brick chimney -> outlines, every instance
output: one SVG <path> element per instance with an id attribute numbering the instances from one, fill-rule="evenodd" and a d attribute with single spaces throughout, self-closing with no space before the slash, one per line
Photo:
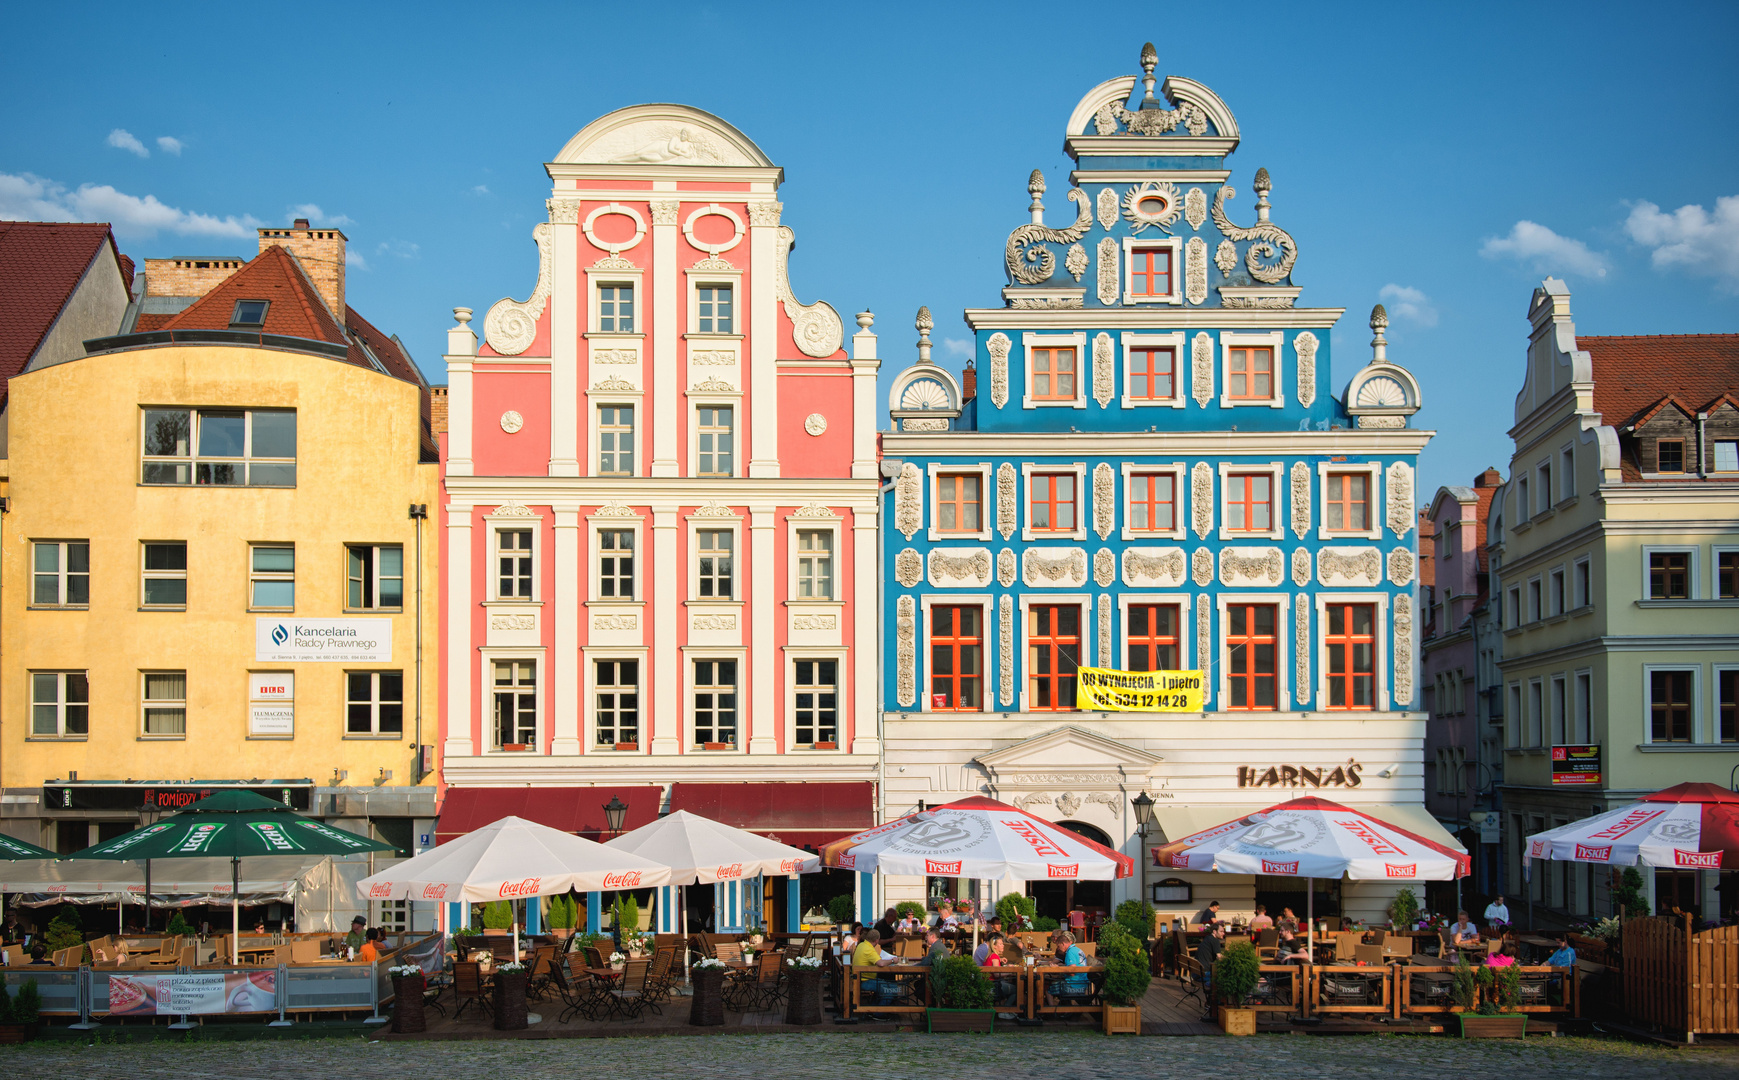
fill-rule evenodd
<path id="1" fill-rule="evenodd" d="M 1489 467 L 1475 479 L 1475 488 L 1490 488 L 1498 486 L 1503 483 L 1502 474 L 1494 467 Z"/>
<path id="2" fill-rule="evenodd" d="M 973 400 L 976 395 L 976 374 L 975 367 L 972 361 L 968 360 L 962 372 L 961 389 L 962 402 Z"/>
<path id="3" fill-rule="evenodd" d="M 308 219 L 297 218 L 290 228 L 262 228 L 258 230 L 259 251 L 263 253 L 270 246 L 281 246 L 294 255 L 340 323 L 345 322 L 345 258 L 347 237 L 340 230 L 333 228 L 311 228 Z"/>

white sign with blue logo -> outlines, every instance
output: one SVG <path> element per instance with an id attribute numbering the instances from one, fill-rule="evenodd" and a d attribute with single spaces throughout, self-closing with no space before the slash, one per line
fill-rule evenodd
<path id="1" fill-rule="evenodd" d="M 256 619 L 256 661 L 276 663 L 321 662 L 349 662 L 384 663 L 392 660 L 391 620 L 382 618 L 338 619 L 289 619 L 261 617 Z"/>

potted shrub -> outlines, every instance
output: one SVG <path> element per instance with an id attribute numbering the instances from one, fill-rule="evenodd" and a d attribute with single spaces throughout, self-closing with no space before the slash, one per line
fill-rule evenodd
<path id="1" fill-rule="evenodd" d="M 425 983 L 423 970 L 413 963 L 393 966 L 388 969 L 395 995 L 392 1016 L 392 1030 L 396 1033 L 413 1033 L 426 1031 L 426 1021 L 424 995 Z"/>
<path id="2" fill-rule="evenodd" d="M 1458 958 L 1451 975 L 1452 980 L 1450 994 L 1452 1007 L 1463 1012 L 1470 1011 L 1476 1007 L 1478 1002 L 1478 986 L 1475 971 L 1467 961 L 1465 954 L 1461 954 Z"/>
<path id="3" fill-rule="evenodd" d="M 1255 1035 L 1257 1011 L 1243 1006 L 1258 983 L 1260 961 L 1254 945 L 1247 941 L 1240 941 L 1227 946 L 1216 961 L 1213 974 L 1213 989 L 1221 1005 L 1217 1011 L 1221 1027 L 1228 1035 Z"/>
<path id="4" fill-rule="evenodd" d="M 1520 974 L 1511 958 L 1494 956 L 1482 967 L 1475 969 L 1476 978 L 1481 991 L 1481 999 L 1478 1014 L 1462 1014 L 1460 1018 L 1462 1038 L 1521 1038 L 1525 1037 L 1527 1014 L 1505 1012 L 1516 1005 L 1520 989 Z M 1490 961 L 1508 961 L 1496 965 Z"/>
<path id="5" fill-rule="evenodd" d="M 611 908 L 614 923 L 612 936 L 618 950 L 623 949 L 631 940 L 629 936 L 638 933 L 639 914 L 638 903 L 633 893 L 623 892 L 618 895 Z"/>
<path id="6" fill-rule="evenodd" d="M 495 1012 L 494 1027 L 499 1030 L 522 1030 L 528 1028 L 527 982 L 528 973 L 524 964 L 515 961 L 499 965 L 494 976 L 494 1000 Z"/>
<path id="7" fill-rule="evenodd" d="M 483 903 L 481 915 L 481 922 L 485 932 L 510 932 L 514 920 L 511 902 L 504 900 Z"/>
<path id="8" fill-rule="evenodd" d="M 1151 981 L 1149 959 L 1140 939 L 1120 920 L 1102 927 L 1099 933 L 1097 951 L 1105 966 L 1105 980 L 1101 991 L 1103 1032 L 1108 1035 L 1126 1033 L 1139 1035 L 1141 1031 L 1140 1002 Z M 1144 917 L 1141 912 L 1135 911 L 1134 917 Z M 1118 915 L 1125 914 L 1121 906 Z"/>
<path id="9" fill-rule="evenodd" d="M 923 923 L 927 914 L 925 907 L 921 902 L 910 900 L 899 901 L 895 906 L 896 916 L 902 919 L 909 916 Z"/>
<path id="10" fill-rule="evenodd" d="M 24 998 L 26 988 L 35 993 L 35 980 L 31 979 L 18 991 L 16 1003 L 6 988 L 4 982 L 0 982 L 0 1044 L 7 1045 L 22 1043 L 35 1037 L 35 1010 L 31 1010 L 31 1018 L 27 1023 L 22 1016 L 26 1012 Z"/>
<path id="11" fill-rule="evenodd" d="M 561 895 L 551 898 L 548 915 L 551 936 L 559 940 L 565 940 L 573 934 L 578 915 L 578 899 L 570 895 Z"/>
<path id="12" fill-rule="evenodd" d="M 826 905 L 829 918 L 837 926 L 848 929 L 855 916 L 856 905 L 854 897 L 850 894 L 841 894 L 830 899 Z"/>
<path id="13" fill-rule="evenodd" d="M 786 977 L 788 991 L 785 1023 L 796 1025 L 817 1025 L 822 1021 L 821 999 L 822 961 L 820 957 L 808 956 L 799 956 L 787 962 Z"/>
<path id="14" fill-rule="evenodd" d="M 993 1032 L 995 1023 L 994 988 L 990 979 L 970 956 L 950 956 L 932 965 L 929 976 L 938 1006 L 927 1010 L 928 1031 L 933 1032 Z"/>
<path id="15" fill-rule="evenodd" d="M 183 914 L 180 910 L 176 910 L 168 922 L 165 933 L 170 936 L 194 936 L 195 928 L 186 921 Z"/>
<path id="16" fill-rule="evenodd" d="M 1410 886 L 1399 889 L 1387 910 L 1394 928 L 1412 929 L 1420 910 L 1417 898 Z"/>
<path id="17" fill-rule="evenodd" d="M 692 1026 L 722 1026 L 724 1022 L 723 1013 L 723 986 L 727 968 L 723 961 L 709 957 L 700 959 L 691 967 L 691 1011 L 688 1023 Z"/>

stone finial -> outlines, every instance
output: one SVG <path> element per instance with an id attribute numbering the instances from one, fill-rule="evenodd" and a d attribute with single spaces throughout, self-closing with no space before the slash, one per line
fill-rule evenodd
<path id="1" fill-rule="evenodd" d="M 1267 223 L 1270 219 L 1270 204 L 1268 196 L 1272 188 L 1271 177 L 1264 166 L 1258 169 L 1253 181 L 1252 187 L 1257 196 L 1256 208 L 1258 223 Z"/>
<path id="2" fill-rule="evenodd" d="M 1145 85 L 1144 102 L 1155 100 L 1155 70 L 1157 62 L 1157 52 L 1152 42 L 1146 42 L 1143 47 L 1140 56 L 1140 65 L 1143 71 L 1143 80 Z"/>
<path id="3" fill-rule="evenodd" d="M 465 307 L 454 307 L 453 314 L 457 322 L 462 326 L 466 325 L 473 319 L 473 309 Z"/>
<path id="4" fill-rule="evenodd" d="M 1030 175 L 1027 190 L 1034 196 L 1042 195 L 1046 190 L 1046 186 L 1041 170 L 1035 168 Z"/>
<path id="5" fill-rule="evenodd" d="M 873 312 L 865 311 L 856 314 L 856 322 L 862 329 L 867 330 L 873 325 L 874 319 Z"/>
<path id="6" fill-rule="evenodd" d="M 1386 363 L 1386 338 L 1385 333 L 1389 320 L 1385 307 L 1380 303 L 1375 305 L 1372 311 L 1369 324 L 1374 334 L 1371 344 L 1373 351 L 1373 363 Z"/>
<path id="7" fill-rule="evenodd" d="M 931 355 L 932 345 L 930 339 L 930 332 L 934 325 L 933 318 L 927 306 L 921 306 L 917 314 L 914 325 L 919 332 L 919 338 L 917 344 L 919 354 L 918 363 L 927 364 L 931 363 Z"/>
<path id="8" fill-rule="evenodd" d="M 1027 189 L 1032 198 L 1029 208 L 1032 223 L 1043 225 L 1044 206 L 1041 197 L 1047 188 L 1041 170 L 1034 169 L 1029 178 Z"/>

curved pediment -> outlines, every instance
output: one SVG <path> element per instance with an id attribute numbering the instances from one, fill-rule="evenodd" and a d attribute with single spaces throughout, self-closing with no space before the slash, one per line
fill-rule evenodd
<path id="1" fill-rule="evenodd" d="M 776 167 L 754 142 L 728 122 L 702 110 L 678 104 L 645 104 L 618 110 L 597 119 L 575 134 L 554 158 L 556 164 L 679 165 L 707 167 Z"/>
<path id="2" fill-rule="evenodd" d="M 1069 724 L 978 756 L 974 762 L 986 769 L 992 782 L 1000 785 L 1030 783 L 1113 783 L 1124 780 L 1143 781 L 1164 759 L 1121 742 Z"/>

